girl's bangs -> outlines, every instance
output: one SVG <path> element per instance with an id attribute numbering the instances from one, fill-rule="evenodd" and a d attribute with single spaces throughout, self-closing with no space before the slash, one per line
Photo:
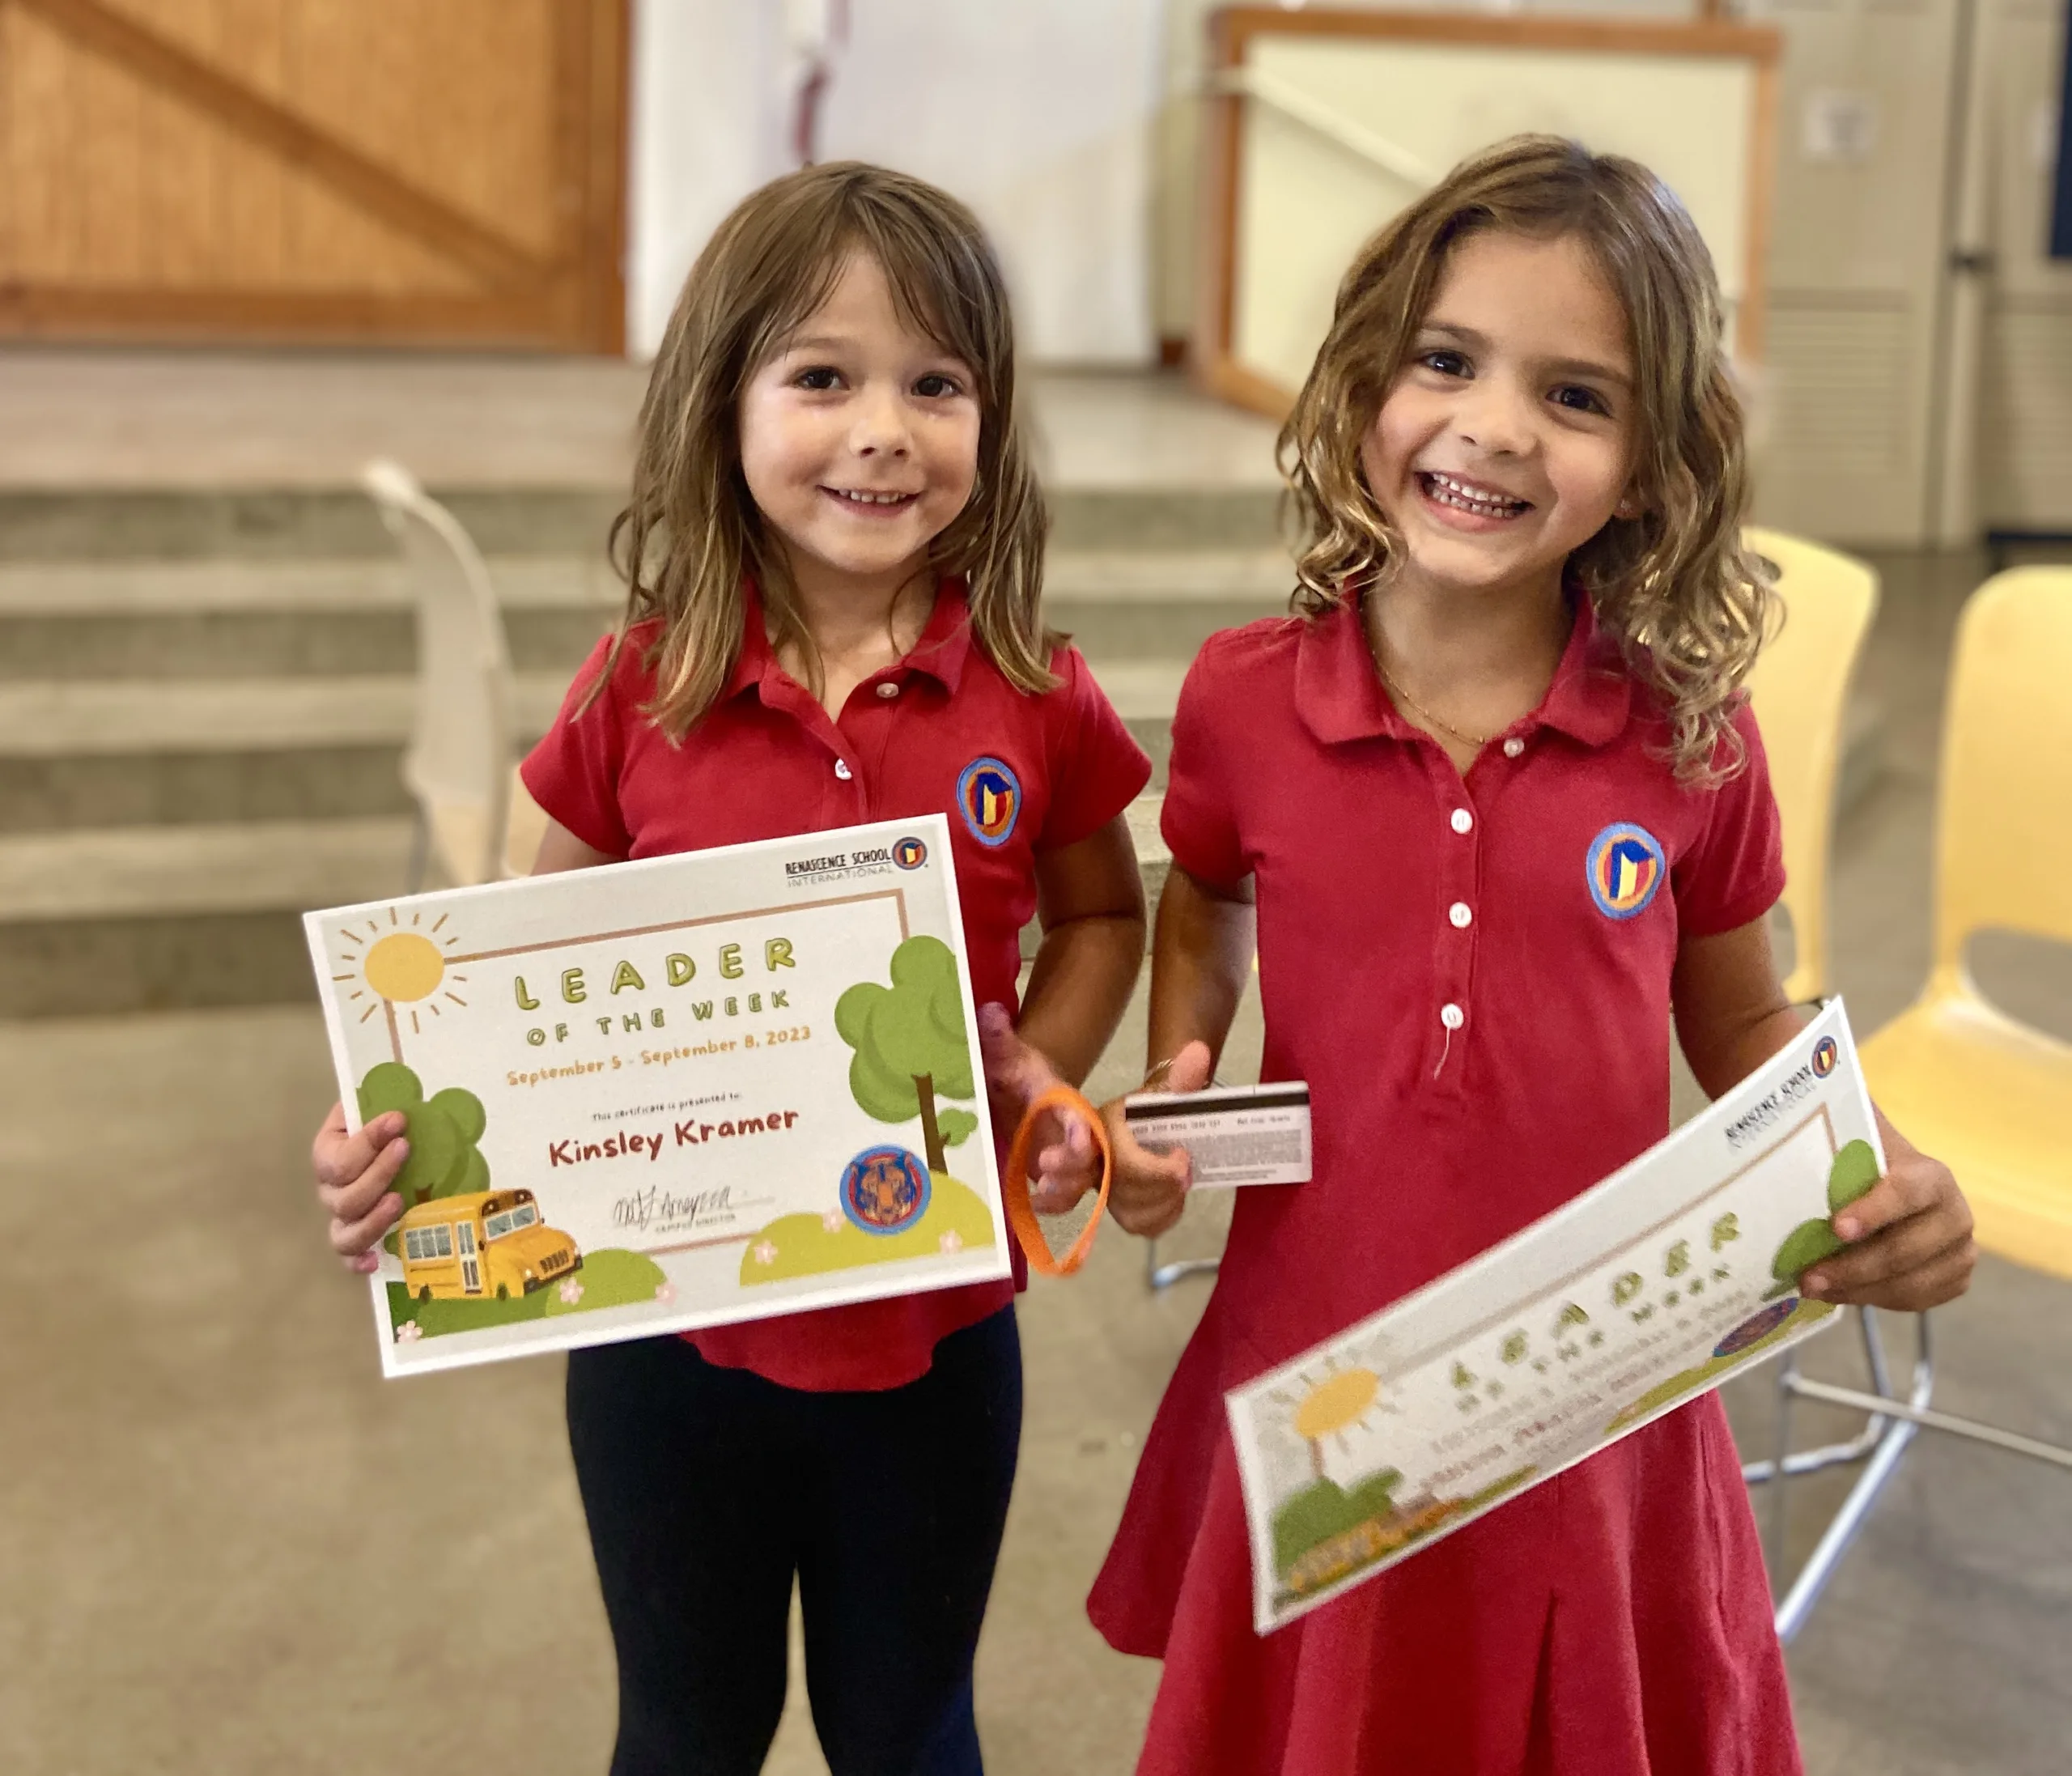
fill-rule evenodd
<path id="1" fill-rule="evenodd" d="M 982 399 L 995 399 L 1002 378 L 986 343 L 985 329 L 955 326 L 948 317 L 972 318 L 985 302 L 982 292 L 958 287 L 953 269 L 919 241 L 900 238 L 902 232 L 871 226 L 852 216 L 832 230 L 816 230 L 815 248 L 793 261 L 794 269 L 775 291 L 743 361 L 744 381 L 783 351 L 785 340 L 803 325 L 830 296 L 851 257 L 861 254 L 875 261 L 886 279 L 895 312 L 906 327 L 965 362 L 980 379 Z"/>

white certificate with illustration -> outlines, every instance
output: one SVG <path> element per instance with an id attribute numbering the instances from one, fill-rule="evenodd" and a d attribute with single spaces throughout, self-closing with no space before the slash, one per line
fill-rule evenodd
<path id="1" fill-rule="evenodd" d="M 397 1183 L 406 1209 L 384 1248 L 372 1288 L 385 1373 L 394 1375 L 1001 1278 L 1010 1265 L 946 822 L 931 816 L 307 914 L 305 922 L 349 1124 L 403 1111 L 412 1153 Z"/>
<path id="2" fill-rule="evenodd" d="M 1798 1296 L 1798 1276 L 1840 1247 L 1828 1220 L 1883 1175 L 1882 1150 L 1842 1005 L 1834 1002 L 1773 1060 L 1645 1154 L 1531 1228 L 1225 1398 L 1246 1503 L 1259 1633 L 1281 1625 L 1824 1325 L 1835 1308 Z"/>

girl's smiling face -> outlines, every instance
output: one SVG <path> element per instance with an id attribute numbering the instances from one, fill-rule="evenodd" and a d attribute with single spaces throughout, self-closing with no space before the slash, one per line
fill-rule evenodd
<path id="1" fill-rule="evenodd" d="M 739 405 L 741 465 L 751 498 L 783 544 L 795 578 L 838 577 L 898 583 L 922 569 L 931 542 L 963 509 L 973 489 L 983 415 L 970 367 L 905 321 L 881 269 L 868 255 L 855 254 L 847 262 L 826 300 L 753 376 Z"/>
<path id="2" fill-rule="evenodd" d="M 1613 517 L 1637 515 L 1629 493 L 1635 436 L 1633 380 L 1626 321 L 1614 293 L 1579 240 L 1489 232 L 1471 235 L 1453 248 L 1429 310 L 1361 445 L 1361 465 L 1369 487 L 1404 542 L 1408 569 L 1430 585 L 1493 590 L 1558 584 L 1563 563 Z"/>

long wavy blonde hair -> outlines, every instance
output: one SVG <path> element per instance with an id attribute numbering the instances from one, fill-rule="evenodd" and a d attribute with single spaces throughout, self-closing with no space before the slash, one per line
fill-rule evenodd
<path id="1" fill-rule="evenodd" d="M 662 627 L 647 656 L 657 689 L 645 712 L 673 739 L 681 739 L 724 689 L 740 656 L 748 579 L 758 588 L 773 647 L 795 646 L 818 678 L 817 661 L 776 542 L 749 495 L 741 466 L 738 411 L 746 384 L 829 295 L 851 254 L 868 254 L 884 272 L 902 318 L 970 367 L 982 414 L 976 477 L 967 505 L 930 546 L 936 571 L 967 578 L 973 636 L 1008 678 L 1024 691 L 1045 691 L 1057 682 L 1047 664 L 1058 639 L 1042 626 L 1039 601 L 1047 516 L 1017 426 L 1013 324 L 1004 278 L 979 223 L 966 206 L 919 179 L 857 162 L 821 164 L 776 180 L 750 195 L 723 222 L 694 264 L 667 326 L 640 412 L 631 499 L 611 525 L 610 554 L 629 593 L 611 651 L 588 695 L 602 690 L 633 626 L 659 617 Z"/>
<path id="2" fill-rule="evenodd" d="M 1709 782 L 1739 769 L 1743 749 L 1730 723 L 1776 607 L 1766 566 L 1739 544 L 1747 491 L 1743 411 L 1724 351 L 1722 303 L 1709 256 L 1687 211 L 1659 179 L 1641 165 L 1555 136 L 1515 137 L 1465 161 L 1362 248 L 1340 286 L 1331 329 L 1278 441 L 1297 540 L 1297 612 L 1312 618 L 1338 605 L 1348 590 L 1385 576 L 1401 558 L 1402 540 L 1365 482 L 1361 443 L 1409 355 L 1455 245 L 1476 232 L 1501 229 L 1541 239 L 1575 237 L 1589 247 L 1628 317 L 1637 395 L 1634 482 L 1641 515 L 1613 520 L 1570 556 L 1567 568 L 1637 676 L 1655 689 L 1670 712 L 1671 760 L 1679 779 Z"/>

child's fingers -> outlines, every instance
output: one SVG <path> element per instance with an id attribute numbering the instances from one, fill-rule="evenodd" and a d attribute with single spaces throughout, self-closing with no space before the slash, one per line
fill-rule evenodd
<path id="1" fill-rule="evenodd" d="M 1058 1081 L 1056 1074 L 1040 1052 L 1021 1039 L 1005 1006 L 991 1002 L 979 1008 L 979 1020 L 982 1054 L 989 1087 L 996 1094 L 1008 1099 L 1018 1109 Z"/>
<path id="2" fill-rule="evenodd" d="M 365 1273 L 379 1264 L 372 1251 L 401 1215 L 404 1207 L 400 1196 L 393 1192 L 380 1197 L 367 1213 L 352 1221 L 334 1215 L 329 1226 L 329 1238 L 333 1248 L 346 1262 L 349 1268 Z"/>
<path id="3" fill-rule="evenodd" d="M 312 1144 L 312 1161 L 319 1190 L 348 1186 L 367 1171 L 383 1149 L 404 1134 L 408 1121 L 401 1111 L 389 1111 L 371 1120 L 355 1132 L 346 1132 L 342 1105 L 334 1104 Z"/>
<path id="4" fill-rule="evenodd" d="M 1817 1264 L 1811 1275 L 1831 1286 L 1852 1288 L 1901 1274 L 1926 1263 L 1970 1236 L 1969 1225 L 1943 1212 L 1934 1209 L 1914 1214 L 1852 1243 L 1841 1252 Z"/>
<path id="5" fill-rule="evenodd" d="M 1844 1251 L 1819 1262 L 1801 1282 L 1809 1292 L 1854 1290 L 1904 1275 L 1969 1242 L 1972 1229 L 1968 1206 L 1959 1198 L 1951 1202 L 1936 1200 L 1926 1208 L 1855 1239 Z"/>
<path id="6" fill-rule="evenodd" d="M 332 1175 L 338 1182 L 325 1183 L 321 1164 L 317 1193 L 321 1202 L 336 1220 L 353 1223 L 363 1218 L 392 1188 L 410 1156 L 410 1143 L 397 1134 L 391 1136 L 355 1169 L 347 1169 L 359 1154 L 349 1154 L 333 1166 Z M 399 1132 L 404 1120 L 398 1115 L 394 1119 Z M 360 1137 L 351 1137 L 356 1145 Z"/>
<path id="7" fill-rule="evenodd" d="M 1128 1156 L 1119 1151 L 1109 1211 L 1124 1230 L 1143 1237 L 1155 1238 L 1168 1230 L 1180 1219 L 1191 1182 L 1191 1160 L 1183 1148 L 1163 1154 L 1153 1154 L 1132 1142 Z"/>
<path id="8" fill-rule="evenodd" d="M 1871 1307 L 1898 1312 L 1921 1312 L 1946 1304 L 1966 1292 L 1977 1257 L 1975 1243 L 1968 1234 L 1918 1264 L 1895 1273 L 1883 1273 L 1858 1284 L 1828 1281 L 1823 1285 L 1822 1273 L 1833 1273 L 1838 1260 L 1830 1260 L 1801 1281 L 1802 1292 L 1836 1304 Z"/>
<path id="9" fill-rule="evenodd" d="M 1099 1188 L 1100 1160 L 1093 1140 L 1081 1119 L 1075 1116 L 1059 1117 L 1054 1114 L 1046 1120 L 1057 1138 L 1040 1149 L 1030 1175 L 1031 1204 L 1039 1213 L 1056 1214 L 1069 1210 L 1084 1195 Z"/>

